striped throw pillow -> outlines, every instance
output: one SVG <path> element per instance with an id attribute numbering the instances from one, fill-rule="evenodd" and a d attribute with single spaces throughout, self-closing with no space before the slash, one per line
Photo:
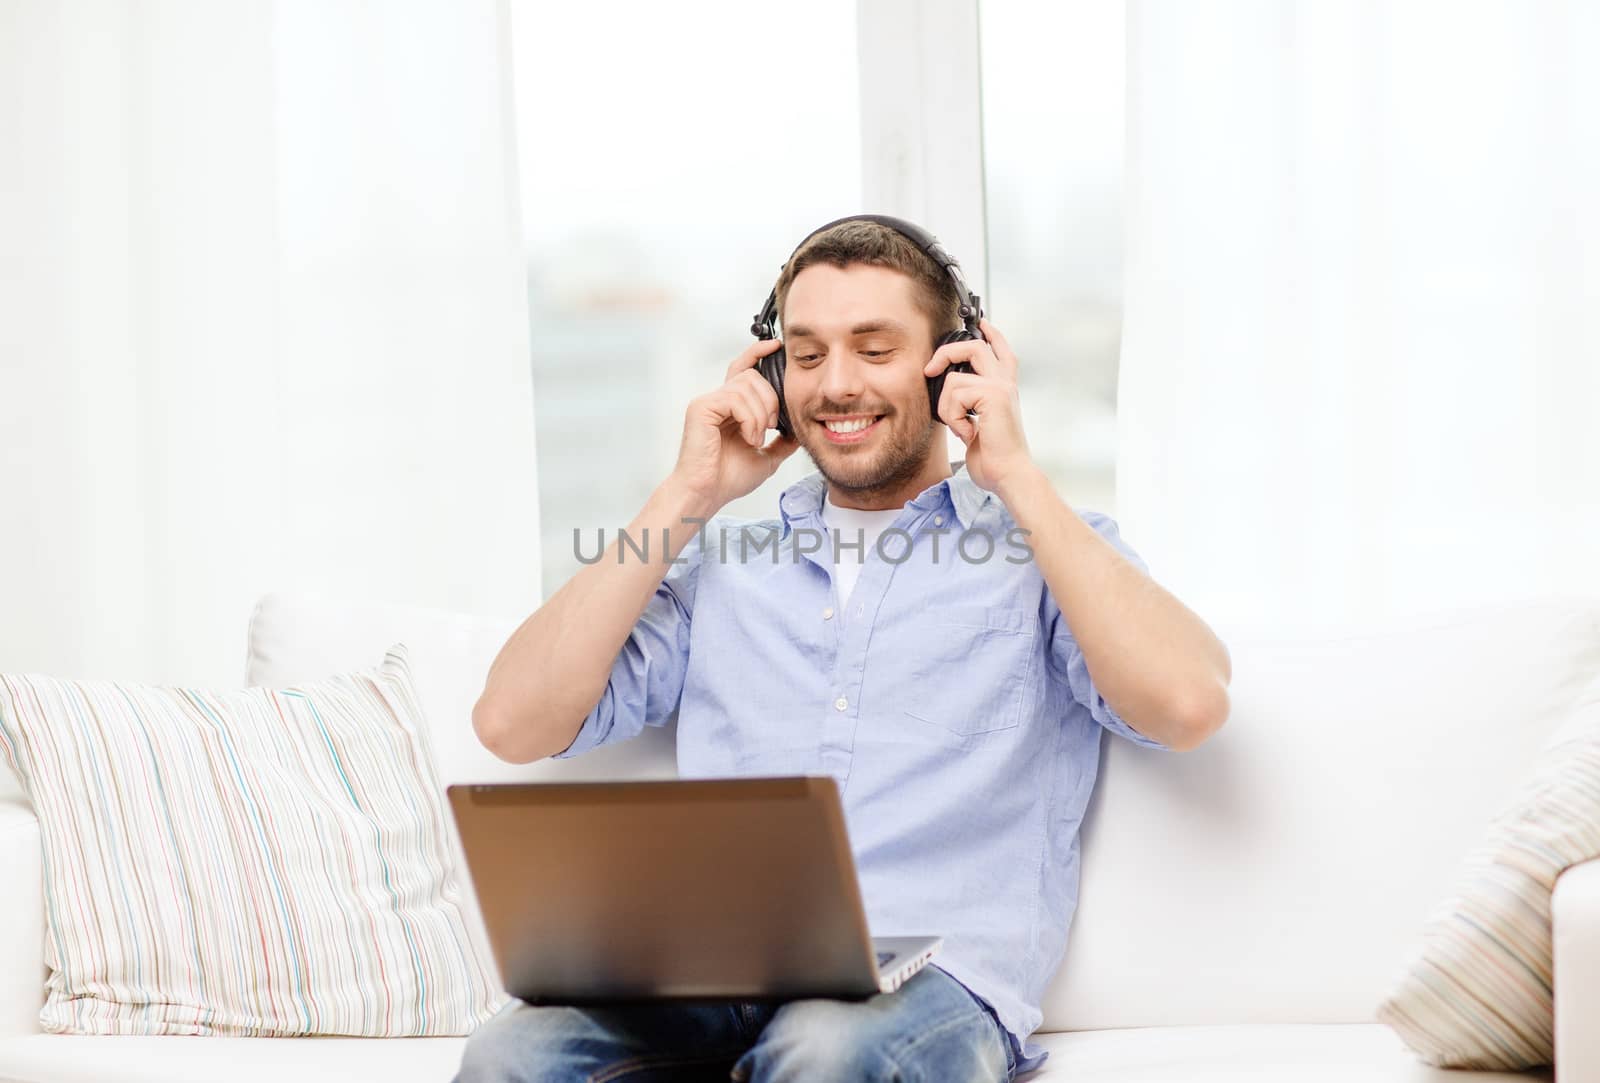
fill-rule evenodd
<path id="1" fill-rule="evenodd" d="M 25 787 L 40 823 L 44 861 L 47 997 L 39 1019 L 46 1032 L 104 1035 L 405 1036 L 468 1034 L 506 1001 L 462 917 L 460 878 L 452 865 L 442 800 L 403 645 L 396 644 L 377 667 L 283 689 L 212 690 L 0 674 L 0 748 Z"/>
<path id="2" fill-rule="evenodd" d="M 1424 1062 L 1441 1067 L 1487 1070 L 1517 1070 L 1553 1064 L 1553 976 L 1551 898 L 1556 879 L 1568 866 L 1600 856 L 1600 679 L 1577 698 L 1572 713 L 1541 752 L 1533 772 L 1512 803 L 1494 817 L 1484 843 L 1467 858 L 1457 893 L 1428 917 L 1421 937 L 1377 1013 Z"/>

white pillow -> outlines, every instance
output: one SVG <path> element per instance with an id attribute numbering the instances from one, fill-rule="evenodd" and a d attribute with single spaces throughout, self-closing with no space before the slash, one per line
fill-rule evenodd
<path id="1" fill-rule="evenodd" d="M 224 691 L 0 674 L 0 745 L 31 799 L 42 834 L 48 983 L 40 1024 L 46 1032 L 109 1035 L 467 1035 L 506 1001 L 463 923 L 460 879 L 450 860 L 442 800 L 403 645 L 395 644 L 379 666 L 292 687 Z"/>
<path id="2" fill-rule="evenodd" d="M 1511 1071 L 1553 1064 L 1553 969 L 1551 897 L 1557 877 L 1569 866 L 1600 856 L 1600 682 L 1598 678 L 1577 699 L 1569 716 L 1541 752 L 1533 772 L 1514 800 L 1494 817 L 1484 843 L 1467 858 L 1457 894 L 1443 903 L 1431 916 L 1394 986 L 1377 1009 L 1377 1019 L 1390 1025 L 1422 1060 L 1441 1067 Z"/>

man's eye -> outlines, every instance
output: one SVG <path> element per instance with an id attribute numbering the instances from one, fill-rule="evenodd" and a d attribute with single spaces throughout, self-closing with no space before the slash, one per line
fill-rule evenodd
<path id="1" fill-rule="evenodd" d="M 790 359 L 798 363 L 805 364 L 817 361 L 820 355 L 795 355 Z M 874 357 L 884 356 L 894 351 L 891 350 L 880 350 L 876 351 L 860 351 L 863 356 L 876 358 Z"/>

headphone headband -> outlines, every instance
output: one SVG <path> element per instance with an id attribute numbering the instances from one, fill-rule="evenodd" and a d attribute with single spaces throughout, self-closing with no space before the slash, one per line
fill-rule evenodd
<path id="1" fill-rule="evenodd" d="M 913 223 L 887 215 L 860 214 L 843 217 L 827 223 L 808 234 L 779 268 L 781 273 L 811 238 L 839 224 L 850 221 L 872 221 L 894 230 L 911 240 L 940 267 L 949 274 L 955 285 L 961 303 L 959 311 L 966 329 L 976 338 L 983 339 L 977 323 L 983 315 L 980 298 L 968 288 L 960 272 L 958 260 L 947 253 L 935 236 Z M 775 283 L 762 309 L 754 318 L 751 331 L 759 339 L 777 338 L 777 300 Z"/>

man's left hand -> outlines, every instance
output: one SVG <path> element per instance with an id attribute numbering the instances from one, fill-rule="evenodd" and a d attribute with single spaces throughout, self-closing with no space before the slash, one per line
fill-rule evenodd
<path id="1" fill-rule="evenodd" d="M 1017 383 L 1018 360 L 1003 335 L 986 319 L 980 319 L 979 326 L 986 339 L 949 343 L 936 350 L 925 367 L 925 376 L 934 377 L 951 364 L 964 361 L 973 365 L 973 373 L 951 372 L 946 376 L 937 414 L 966 445 L 966 465 L 970 477 L 981 487 L 995 493 L 1007 479 L 1034 467 L 1022 428 Z M 969 419 L 968 412 L 979 415 Z"/>

